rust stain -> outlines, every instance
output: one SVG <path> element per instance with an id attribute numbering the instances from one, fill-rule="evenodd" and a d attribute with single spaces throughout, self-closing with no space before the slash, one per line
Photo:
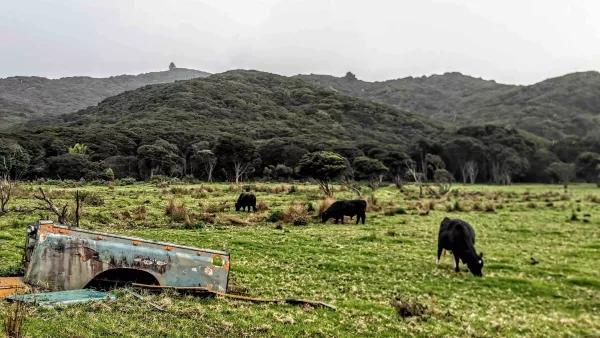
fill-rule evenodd
<path id="1" fill-rule="evenodd" d="M 99 235 L 97 236 L 97 240 L 103 240 L 103 236 Z"/>
<path id="2" fill-rule="evenodd" d="M 163 246 L 163 249 L 167 251 L 169 251 L 173 250 L 173 247 L 171 246 Z"/>
<path id="3" fill-rule="evenodd" d="M 4 278 L 0 278 L 0 297 L 3 297 L 15 294 L 20 290 L 26 289 L 26 286 L 23 281 L 22 277 L 6 277 Z"/>
<path id="4" fill-rule="evenodd" d="M 138 241 L 133 241 L 132 244 L 136 246 L 140 246 L 142 244 Z"/>

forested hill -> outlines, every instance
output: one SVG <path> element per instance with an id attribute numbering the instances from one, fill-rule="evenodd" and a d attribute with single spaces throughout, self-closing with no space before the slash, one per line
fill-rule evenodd
<path id="1" fill-rule="evenodd" d="M 426 117 L 318 87 L 301 80 L 263 72 L 236 70 L 214 75 L 204 78 L 159 85 L 147 86 L 106 99 L 96 106 L 74 113 L 31 121 L 26 128 L 53 130 L 74 128 L 72 142 L 91 143 L 90 137 L 104 131 L 126 130 L 129 135 L 136 134 L 136 143 L 144 139 L 160 137 L 177 145 L 183 149 L 190 143 L 196 141 L 214 141 L 226 132 L 256 141 L 278 138 L 292 138 L 313 144 L 342 141 L 379 143 L 386 144 L 405 144 L 416 137 L 434 135 L 442 130 L 443 123 L 435 122 Z M 109 137 L 106 142 L 114 141 Z"/>
<path id="2" fill-rule="evenodd" d="M 123 75 L 106 78 L 78 77 L 69 77 L 57 79 L 49 79 L 41 77 L 26 77 L 20 76 L 0 79 L 0 129 L 7 129 L 15 124 L 25 122 L 30 119 L 43 116 L 74 112 L 92 105 L 96 105 L 105 98 L 130 90 L 136 89 L 151 84 L 157 84 L 208 76 L 209 73 L 190 69 L 177 68 L 168 71 L 154 72 L 137 75 Z"/>
<path id="3" fill-rule="evenodd" d="M 359 80 L 350 73 L 340 78 L 324 75 L 298 75 L 299 78 L 326 88 L 331 88 L 344 93 L 391 105 L 403 109 L 452 122 L 461 126 L 492 123 L 504 126 L 521 128 L 550 140 L 559 140 L 567 136 L 585 137 L 600 133 L 600 72 L 583 72 L 550 79 L 530 86 L 504 85 L 455 73 L 415 78 L 411 77 L 381 82 L 367 82 Z"/>
<path id="4" fill-rule="evenodd" d="M 503 126 L 468 126 L 457 129 L 450 124 L 429 117 L 314 85 L 301 79 L 256 71 L 236 70 L 201 78 L 147 86 L 107 98 L 97 105 L 72 113 L 35 119 L 0 134 L 0 154 L 20 154 L 24 170 L 18 172 L 25 178 L 41 177 L 71 179 L 103 177 L 106 168 L 110 168 L 116 176 L 146 179 L 156 174 L 182 177 L 188 175 L 207 178 L 201 169 L 213 155 L 217 162 L 214 174 L 218 180 L 232 179 L 233 162 L 252 164 L 251 177 L 268 177 L 277 167 L 283 176 L 294 175 L 301 159 L 306 153 L 325 150 L 338 153 L 352 163 L 360 155 L 376 159 L 388 166 L 390 175 L 398 177 L 404 174 L 409 163 L 414 163 L 431 177 L 430 167 L 445 168 L 458 179 L 467 180 L 466 165 L 480 170 L 476 180 L 484 182 L 507 183 L 514 181 L 550 181 L 551 177 L 546 170 L 554 162 L 577 162 L 581 164 L 580 179 L 594 180 L 600 144 L 600 138 L 566 139 L 553 143 L 520 130 Z M 472 84 L 468 80 L 463 87 L 463 91 L 472 91 Z M 498 86 L 492 83 L 481 82 L 479 86 Z"/>

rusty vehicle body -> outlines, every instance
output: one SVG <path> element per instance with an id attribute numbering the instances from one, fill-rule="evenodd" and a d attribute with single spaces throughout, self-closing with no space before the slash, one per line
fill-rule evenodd
<path id="1" fill-rule="evenodd" d="M 166 286 L 177 286 L 184 287 L 199 286 L 225 293 L 228 284 L 230 257 L 229 253 L 153 241 L 55 224 L 51 221 L 40 221 L 28 225 L 24 257 L 26 268 L 24 279 L 26 283 L 47 288 L 54 291 L 73 290 L 103 284 L 114 285 L 138 283 Z"/>
<path id="2" fill-rule="evenodd" d="M 0 298 L 7 296 L 12 295 L 26 288 L 26 284 L 24 284 L 22 277 L 2 277 L 0 280 Z"/>

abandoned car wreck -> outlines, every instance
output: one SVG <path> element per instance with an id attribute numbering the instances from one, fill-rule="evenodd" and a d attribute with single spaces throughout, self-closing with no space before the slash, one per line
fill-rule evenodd
<path id="1" fill-rule="evenodd" d="M 24 257 L 25 275 L 23 279 L 25 283 L 55 291 L 72 290 L 86 288 L 105 289 L 137 283 L 151 285 L 183 287 L 201 287 L 220 292 L 227 292 L 230 262 L 230 255 L 226 252 L 203 249 L 130 237 L 55 224 L 51 221 L 40 221 L 28 225 Z"/>

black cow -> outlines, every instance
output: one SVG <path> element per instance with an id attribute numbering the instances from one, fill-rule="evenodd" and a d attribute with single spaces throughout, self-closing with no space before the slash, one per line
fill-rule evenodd
<path id="1" fill-rule="evenodd" d="M 240 210 L 240 207 L 244 212 L 246 208 L 246 206 L 249 213 L 250 211 L 251 206 L 255 212 L 257 211 L 256 204 L 256 198 L 254 194 L 250 192 L 245 192 L 241 193 L 235 205 L 236 211 L 236 212 Z"/>
<path id="2" fill-rule="evenodd" d="M 478 276 L 482 276 L 483 260 L 483 253 L 477 254 L 474 246 L 475 242 L 475 233 L 470 224 L 458 219 L 451 219 L 446 216 L 440 225 L 438 240 L 437 263 L 439 264 L 440 257 L 444 249 L 452 252 L 454 257 L 455 271 L 459 273 L 459 260 L 466 264 L 473 275 Z"/>
<path id="3" fill-rule="evenodd" d="M 350 216 L 351 218 L 357 214 L 357 218 L 356 223 L 357 225 L 362 218 L 362 224 L 365 224 L 366 210 L 367 205 L 366 201 L 362 200 L 341 200 L 333 203 L 326 211 L 322 213 L 322 222 L 324 223 L 331 218 L 334 218 L 337 225 L 339 219 L 344 225 L 344 216 Z"/>

